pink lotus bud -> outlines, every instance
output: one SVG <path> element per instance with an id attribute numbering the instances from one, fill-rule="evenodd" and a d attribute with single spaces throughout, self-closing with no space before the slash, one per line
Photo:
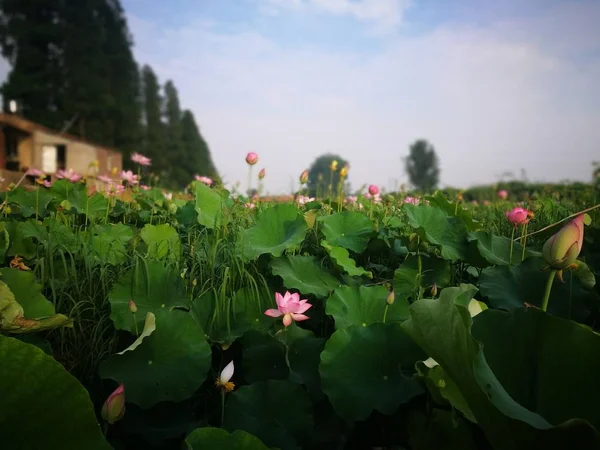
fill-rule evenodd
<path id="1" fill-rule="evenodd" d="M 258 162 L 258 156 L 256 153 L 252 152 L 249 152 L 246 157 L 246 161 L 249 165 L 253 166 L 254 165 Z"/>
<path id="2" fill-rule="evenodd" d="M 554 269 L 561 270 L 571 266 L 576 260 L 579 255 L 583 244 L 584 224 L 584 219 L 585 215 L 581 214 L 566 225 L 559 231 L 547 240 L 542 249 L 542 254 L 547 264 Z"/>
<path id="3" fill-rule="evenodd" d="M 506 200 L 508 196 L 508 192 L 505 190 L 500 190 L 499 192 L 498 190 L 497 196 L 502 200 Z"/>
<path id="4" fill-rule="evenodd" d="M 373 196 L 377 195 L 379 192 L 379 188 L 375 185 L 370 185 L 368 189 L 368 192 Z"/>
<path id="5" fill-rule="evenodd" d="M 258 174 L 258 179 L 261 180 L 265 177 L 266 173 L 265 169 L 264 168 L 260 170 Z"/>
<path id="6" fill-rule="evenodd" d="M 394 291 L 391 291 L 387 297 L 386 300 L 387 305 L 393 305 L 395 300 L 395 296 Z"/>
<path id="7" fill-rule="evenodd" d="M 305 184 L 308 182 L 309 172 L 308 170 L 304 170 L 301 174 L 299 179 L 301 184 Z"/>
<path id="8" fill-rule="evenodd" d="M 137 306 L 133 300 L 129 300 L 128 306 L 131 313 L 134 314 L 137 312 Z"/>
<path id="9" fill-rule="evenodd" d="M 521 225 L 527 224 L 530 220 L 533 213 L 531 213 L 526 209 L 520 207 L 516 207 L 511 210 L 506 212 L 505 214 L 510 223 L 514 225 L 515 227 Z"/>
<path id="10" fill-rule="evenodd" d="M 101 410 L 101 414 L 102 418 L 110 424 L 114 423 L 122 418 L 125 412 L 125 394 L 124 385 L 120 384 L 117 388 L 105 401 Z"/>

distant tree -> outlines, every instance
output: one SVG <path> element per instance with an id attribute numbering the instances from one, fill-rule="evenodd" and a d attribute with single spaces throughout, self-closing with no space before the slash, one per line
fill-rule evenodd
<path id="1" fill-rule="evenodd" d="M 340 169 L 348 162 L 338 155 L 329 153 L 320 156 L 315 160 L 309 168 L 308 192 L 310 196 L 314 197 L 318 194 L 323 197 L 327 195 L 331 173 L 330 168 L 332 161 L 336 160 L 338 164 L 337 170 L 333 174 L 333 178 L 331 183 L 334 194 L 337 195 L 337 191 L 339 180 Z"/>
<path id="2" fill-rule="evenodd" d="M 169 162 L 166 151 L 166 127 L 162 120 L 163 99 L 161 95 L 158 79 L 152 68 L 146 65 L 142 69 L 142 91 L 144 134 L 143 143 L 143 153 L 153 160 L 152 167 L 154 172 L 158 174 L 164 179 L 169 175 Z"/>
<path id="3" fill-rule="evenodd" d="M 197 174 L 197 175 L 209 177 L 218 182 L 220 178 L 213 162 L 210 150 L 206 142 L 202 136 L 195 120 L 193 113 L 187 109 L 183 113 L 181 122 L 182 128 L 182 140 L 185 151 L 189 159 L 189 169 L 190 178 Z"/>
<path id="4" fill-rule="evenodd" d="M 165 106 L 164 113 L 166 128 L 166 158 L 168 162 L 167 168 L 168 172 L 167 178 L 174 187 L 184 187 L 189 183 L 191 178 L 190 167 L 190 156 L 187 152 L 183 143 L 182 130 L 182 114 L 177 90 L 173 82 L 169 80 L 165 85 L 164 91 L 165 97 Z"/>
<path id="5" fill-rule="evenodd" d="M 439 182 L 439 165 L 437 156 L 434 147 L 425 140 L 418 140 L 411 145 L 409 155 L 406 159 L 406 168 L 411 184 L 420 191 L 427 192 L 434 190 Z"/>

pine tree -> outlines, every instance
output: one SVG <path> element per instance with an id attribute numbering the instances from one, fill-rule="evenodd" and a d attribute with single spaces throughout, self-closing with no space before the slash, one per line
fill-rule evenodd
<path id="1" fill-rule="evenodd" d="M 142 70 L 142 78 L 143 118 L 144 126 L 143 153 L 153 159 L 153 172 L 159 174 L 163 179 L 168 176 L 169 162 L 165 151 L 166 147 L 166 128 L 162 120 L 162 110 L 163 100 L 161 95 L 159 82 L 152 68 L 146 65 Z"/>
<path id="2" fill-rule="evenodd" d="M 177 90 L 172 81 L 169 80 L 165 85 L 165 119 L 167 131 L 166 132 L 167 139 L 166 148 L 169 171 L 169 180 L 176 186 L 183 187 L 190 182 L 192 175 L 190 172 L 190 159 L 182 140 L 182 116 L 178 94 Z"/>
<path id="3" fill-rule="evenodd" d="M 209 177 L 216 181 L 221 180 L 212 160 L 211 153 L 207 143 L 202 136 L 195 120 L 193 113 L 188 110 L 184 110 L 182 117 L 182 139 L 185 151 L 189 158 L 192 175 L 199 175 Z"/>
<path id="4" fill-rule="evenodd" d="M 434 148 L 430 143 L 425 140 L 418 140 L 410 146 L 410 151 L 409 155 L 406 159 L 406 168 L 411 184 L 421 192 L 432 192 L 436 187 L 439 180 L 439 162 Z"/>

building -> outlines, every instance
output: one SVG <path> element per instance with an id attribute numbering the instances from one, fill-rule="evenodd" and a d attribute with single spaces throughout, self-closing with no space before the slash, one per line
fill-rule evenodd
<path id="1" fill-rule="evenodd" d="M 94 171 L 99 174 L 107 174 L 114 170 L 122 171 L 122 155 L 117 150 L 97 145 L 80 138 L 52 130 L 13 114 L 0 113 L 0 175 L 4 180 L 3 185 L 19 181 L 25 172 L 31 168 L 36 168 L 51 176 L 55 175 L 57 171 L 71 169 L 84 175 L 88 173 L 94 161 L 98 161 L 98 168 Z"/>

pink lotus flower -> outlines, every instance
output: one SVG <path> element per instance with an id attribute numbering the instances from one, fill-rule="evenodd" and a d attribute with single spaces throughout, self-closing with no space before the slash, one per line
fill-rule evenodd
<path id="1" fill-rule="evenodd" d="M 41 182 L 41 183 L 44 187 L 49 188 L 51 187 L 52 183 L 50 180 L 46 179 Z"/>
<path id="2" fill-rule="evenodd" d="M 489 200 L 484 200 L 483 203 L 484 206 L 489 206 L 491 204 Z"/>
<path id="3" fill-rule="evenodd" d="M 309 176 L 309 172 L 308 170 L 304 170 L 301 174 L 299 178 L 301 184 L 306 184 L 308 181 Z"/>
<path id="4" fill-rule="evenodd" d="M 254 165 L 258 162 L 258 156 L 256 153 L 252 152 L 249 152 L 246 157 L 246 161 L 249 165 L 253 166 Z"/>
<path id="5" fill-rule="evenodd" d="M 150 187 L 146 185 L 140 185 L 140 188 L 145 191 L 151 190 L 150 189 Z"/>
<path id="6" fill-rule="evenodd" d="M 213 180 L 211 178 L 203 176 L 195 175 L 195 180 L 199 181 L 209 186 L 210 186 L 213 184 Z"/>
<path id="7" fill-rule="evenodd" d="M 511 210 L 506 212 L 505 214 L 510 223 L 514 225 L 515 227 L 521 225 L 527 224 L 531 220 L 532 213 L 526 209 L 520 207 L 516 207 Z"/>
<path id="8" fill-rule="evenodd" d="M 61 179 L 66 179 L 74 183 L 75 183 L 81 180 L 82 176 L 82 175 L 77 172 L 76 172 L 71 169 L 67 170 L 61 170 L 57 171 L 56 175 L 56 178 Z"/>
<path id="9" fill-rule="evenodd" d="M 151 159 L 139 153 L 133 153 L 131 156 L 131 160 L 136 163 L 142 166 L 150 166 L 151 164 Z"/>
<path id="10" fill-rule="evenodd" d="M 345 202 L 352 204 L 356 204 L 358 200 L 358 197 L 354 196 L 348 196 L 345 200 Z"/>
<path id="11" fill-rule="evenodd" d="M 110 184 L 106 189 L 106 195 L 109 196 L 114 195 L 118 195 L 122 194 L 125 190 L 125 186 L 124 186 L 120 184 Z"/>
<path id="12" fill-rule="evenodd" d="M 408 196 L 402 201 L 406 204 L 418 205 L 420 202 L 421 201 L 417 198 L 409 196 Z"/>
<path id="13" fill-rule="evenodd" d="M 303 205 L 310 202 L 315 201 L 315 198 L 313 198 L 306 196 L 302 195 L 298 197 L 298 203 L 301 205 Z"/>
<path id="14" fill-rule="evenodd" d="M 500 190 L 499 192 L 498 190 L 497 196 L 502 200 L 506 200 L 508 196 L 508 192 L 505 190 Z"/>
<path id="15" fill-rule="evenodd" d="M 130 171 L 121 171 L 120 178 L 130 184 L 133 185 L 137 184 L 139 181 L 137 176 L 133 172 L 129 170 Z"/>
<path id="16" fill-rule="evenodd" d="M 102 182 L 107 183 L 111 183 L 112 181 L 112 180 L 109 176 L 105 175 L 101 175 L 97 176 L 97 179 Z"/>
<path id="17" fill-rule="evenodd" d="M 124 385 L 120 384 L 117 388 L 106 400 L 103 405 L 101 410 L 101 414 L 102 418 L 110 424 L 114 423 L 122 418 L 125 412 L 125 394 Z"/>
<path id="18" fill-rule="evenodd" d="M 374 195 L 373 195 L 368 192 L 364 195 L 365 198 L 370 200 L 375 203 L 380 203 L 382 200 L 379 194 L 378 193 Z"/>
<path id="19" fill-rule="evenodd" d="M 301 301 L 298 293 L 294 293 L 286 292 L 284 296 L 278 293 L 275 293 L 275 297 L 277 305 L 277 309 L 269 309 L 265 311 L 265 315 L 276 318 L 283 316 L 283 323 L 285 327 L 289 326 L 294 321 L 302 321 L 307 320 L 310 318 L 302 313 L 304 313 L 313 306 L 305 299 Z"/>
<path id="20" fill-rule="evenodd" d="M 258 174 L 258 179 L 261 180 L 265 177 L 266 173 L 265 169 L 264 168 L 260 170 Z"/>
<path id="21" fill-rule="evenodd" d="M 370 193 L 373 197 L 374 196 L 378 194 L 379 194 L 379 190 L 378 186 L 374 185 L 370 185 L 368 189 L 369 195 Z"/>
<path id="22" fill-rule="evenodd" d="M 34 168 L 30 168 L 27 172 L 28 177 L 29 176 L 40 177 L 44 175 L 44 172 L 38 169 Z"/>
<path id="23" fill-rule="evenodd" d="M 163 195 L 165 199 L 169 201 L 172 200 L 173 194 L 171 193 L 163 192 Z"/>
<path id="24" fill-rule="evenodd" d="M 252 209 L 256 208 L 256 204 L 252 203 L 248 203 L 250 202 L 244 204 L 244 208 L 251 209 Z"/>

